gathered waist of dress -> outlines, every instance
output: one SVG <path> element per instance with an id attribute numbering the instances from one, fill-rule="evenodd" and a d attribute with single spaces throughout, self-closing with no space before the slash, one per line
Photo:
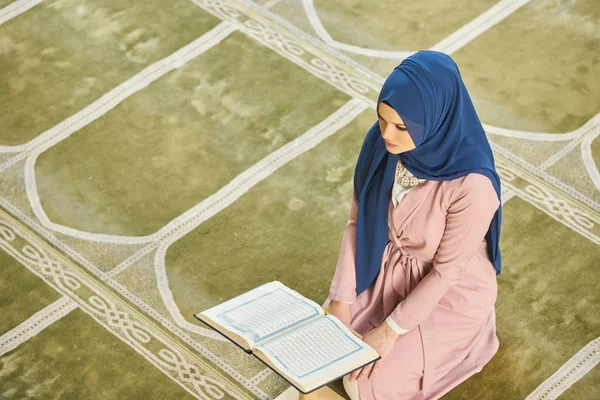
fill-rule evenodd
<path id="1" fill-rule="evenodd" d="M 431 264 L 423 261 L 408 253 L 403 246 L 399 246 L 394 240 L 389 240 L 385 248 L 383 256 L 385 268 L 390 270 L 385 274 L 391 273 L 392 277 L 391 281 L 395 291 L 401 296 L 405 298 L 432 268 Z"/>

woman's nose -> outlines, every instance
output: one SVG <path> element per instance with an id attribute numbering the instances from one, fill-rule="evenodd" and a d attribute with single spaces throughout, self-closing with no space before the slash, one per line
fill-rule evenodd
<path id="1" fill-rule="evenodd" d="M 392 136 L 390 129 L 386 127 L 382 133 L 384 140 L 390 141 L 390 140 Z"/>

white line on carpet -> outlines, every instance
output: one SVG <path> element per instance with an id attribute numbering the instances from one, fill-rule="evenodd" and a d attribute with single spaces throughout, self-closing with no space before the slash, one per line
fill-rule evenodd
<path id="1" fill-rule="evenodd" d="M 590 342 L 570 359 L 556 372 L 533 391 L 525 400 L 552 400 L 557 398 L 593 368 L 600 362 L 600 337 Z"/>
<path id="2" fill-rule="evenodd" d="M 14 18 L 42 2 L 42 0 L 18 0 L 0 9 L 0 25 Z"/>
<path id="3" fill-rule="evenodd" d="M 77 303 L 67 296 L 64 296 L 34 314 L 16 327 L 7 332 L 0 337 L 0 357 L 22 344 L 78 307 Z"/>
<path id="4" fill-rule="evenodd" d="M 443 51 L 447 54 L 451 54 L 467 44 L 481 34 L 500 22 L 531 0 L 502 0 L 481 14 L 477 17 L 431 47 L 431 50 Z M 303 0 L 302 4 L 308 20 L 318 37 L 328 45 L 337 49 L 360 55 L 369 57 L 401 60 L 411 55 L 415 51 L 398 51 L 371 49 L 339 42 L 333 39 L 322 24 L 314 4 L 312 0 Z"/>

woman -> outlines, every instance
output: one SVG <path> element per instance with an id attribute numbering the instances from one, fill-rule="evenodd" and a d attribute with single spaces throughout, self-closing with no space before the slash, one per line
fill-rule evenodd
<path id="1" fill-rule="evenodd" d="M 386 79 L 377 102 L 378 121 L 367 132 L 355 169 L 352 205 L 328 299 L 322 304 L 343 322 L 362 335 L 364 340 L 378 352 L 381 359 L 344 377 L 344 387 L 353 400 L 437 399 L 483 368 L 500 348 L 495 326 L 495 303 L 497 295 L 497 276 L 501 271 L 499 244 L 501 216 L 500 185 L 490 145 L 462 80 L 458 67 L 451 57 L 441 52 L 422 50 L 405 59 Z"/>

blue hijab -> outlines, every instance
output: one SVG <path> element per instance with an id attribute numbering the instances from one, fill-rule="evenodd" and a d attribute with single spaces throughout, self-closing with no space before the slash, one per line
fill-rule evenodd
<path id="1" fill-rule="evenodd" d="M 493 154 L 486 135 L 463 82 L 458 67 L 448 54 L 430 50 L 422 50 L 405 59 L 393 70 L 384 83 L 376 103 L 385 102 L 395 110 L 404 122 L 416 148 L 399 154 L 393 154 L 387 151 L 377 120 L 366 134 L 355 169 L 354 188 L 359 205 L 358 209 L 356 243 L 356 291 L 358 295 L 370 286 L 380 271 L 383 253 L 388 241 L 388 212 L 395 172 L 398 160 L 417 178 L 440 181 L 451 180 L 475 172 L 486 176 L 491 180 L 500 201 L 500 180 L 495 168 Z M 501 270 L 501 258 L 499 248 L 501 217 L 501 206 L 499 206 L 485 236 L 489 255 L 498 276 Z"/>

